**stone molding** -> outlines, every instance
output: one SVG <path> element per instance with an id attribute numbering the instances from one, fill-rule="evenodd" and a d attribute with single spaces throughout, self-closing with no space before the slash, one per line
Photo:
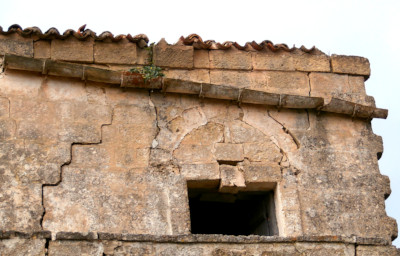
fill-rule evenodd
<path id="1" fill-rule="evenodd" d="M 228 100 L 233 100 L 239 103 L 245 103 L 261 105 L 275 106 L 279 108 L 284 108 L 315 109 L 319 111 L 329 112 L 347 115 L 356 118 L 386 118 L 388 114 L 388 110 L 360 104 L 333 97 L 327 103 L 325 98 L 277 93 L 273 93 L 245 88 L 238 88 L 232 85 L 223 85 L 208 83 L 202 83 L 186 80 L 169 78 L 159 79 L 148 83 L 138 82 L 129 78 L 129 74 L 125 72 L 73 63 L 33 58 L 6 54 L 4 57 L 4 69 L 11 69 L 36 72 L 44 74 L 64 77 L 77 78 L 84 80 L 120 85 L 120 87 L 139 88 L 143 88 L 151 90 L 161 90 L 166 93 L 193 94 L 197 94 L 201 98 L 210 98 Z"/>

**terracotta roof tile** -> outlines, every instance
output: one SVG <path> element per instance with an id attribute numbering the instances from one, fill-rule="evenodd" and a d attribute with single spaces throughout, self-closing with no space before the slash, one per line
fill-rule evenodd
<path id="1" fill-rule="evenodd" d="M 228 41 L 221 44 L 216 42 L 212 40 L 203 41 L 199 35 L 195 34 L 188 35 L 186 38 L 182 36 L 179 40 L 182 44 L 187 45 L 192 45 L 196 49 L 214 49 L 225 50 L 234 47 L 239 50 L 248 50 L 246 51 L 253 50 L 260 51 L 266 48 L 274 52 L 281 51 L 279 50 L 290 52 L 298 49 L 294 47 L 290 48 L 285 44 L 273 44 L 270 40 L 265 40 L 259 44 L 254 41 L 248 42 L 243 46 L 242 46 L 236 42 Z M 306 53 L 310 53 L 316 50 L 315 46 L 309 49 L 303 46 L 299 49 Z"/>
<path id="2" fill-rule="evenodd" d="M 125 38 L 129 41 L 137 44 L 142 48 L 148 45 L 149 40 L 147 36 L 143 34 L 139 34 L 135 36 L 129 34 L 125 35 L 120 35 L 114 36 L 111 32 L 107 31 L 103 32 L 99 35 L 89 29 L 85 29 L 86 25 L 81 26 L 77 31 L 70 29 L 61 34 L 57 29 L 53 27 L 43 33 L 38 27 L 29 27 L 24 29 L 17 24 L 14 24 L 9 27 L 6 32 L 0 25 L 0 35 L 8 35 L 16 33 L 24 37 L 36 36 L 40 39 L 48 40 L 55 39 L 65 39 L 73 36 L 79 40 L 87 40 L 88 38 L 92 38 L 97 41 L 111 40 L 113 42 L 118 42 Z M 289 47 L 285 44 L 273 44 L 270 40 L 265 40 L 260 43 L 254 42 L 256 41 L 248 42 L 243 46 L 236 42 L 228 41 L 221 43 L 216 42 L 213 40 L 209 40 L 203 41 L 199 35 L 195 34 L 192 34 L 186 37 L 182 36 L 176 44 L 187 45 L 193 46 L 196 49 L 219 50 L 226 50 L 231 48 L 235 48 L 239 50 L 250 51 L 260 51 L 264 49 L 268 49 L 273 52 L 283 51 L 287 52 L 291 52 L 298 49 L 306 53 L 320 52 L 313 46 L 310 50 L 303 46 L 299 48 L 293 47 Z"/>
<path id="3" fill-rule="evenodd" d="M 129 35 L 131 34 L 114 36 L 111 32 L 106 31 L 97 36 L 96 33 L 89 29 L 85 29 L 85 25 L 76 31 L 71 29 L 66 30 L 62 35 L 56 28 L 52 27 L 44 33 L 37 27 L 30 27 L 23 29 L 20 25 L 15 24 L 11 26 L 5 32 L 0 25 L 0 35 L 8 35 L 16 33 L 24 37 L 36 36 L 41 39 L 65 39 L 70 37 L 74 37 L 80 40 L 85 40 L 89 38 L 93 38 L 97 41 L 103 41 L 109 39 L 114 42 L 118 42 L 125 38 L 131 42 L 146 46 L 149 41 L 148 37 L 144 34 L 140 34 L 135 36 Z"/>

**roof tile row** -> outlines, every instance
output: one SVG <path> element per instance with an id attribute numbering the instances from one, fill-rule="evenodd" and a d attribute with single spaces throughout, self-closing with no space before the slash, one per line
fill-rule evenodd
<path id="1" fill-rule="evenodd" d="M 14 24 L 9 27 L 7 31 L 0 26 L 0 35 L 18 34 L 23 37 L 28 37 L 35 36 L 41 39 L 47 40 L 56 39 L 66 39 L 70 37 L 74 37 L 83 41 L 92 38 L 97 41 L 111 40 L 113 42 L 118 42 L 125 38 L 130 42 L 138 44 L 138 46 L 142 48 L 148 45 L 149 39 L 145 34 L 139 34 L 133 37 L 131 34 L 114 36 L 111 32 L 107 31 L 103 32 L 99 35 L 89 29 L 85 29 L 86 25 L 81 26 L 77 31 L 70 29 L 61 34 L 57 29 L 53 27 L 43 33 L 38 27 L 29 27 L 24 29 L 17 24 Z M 243 46 L 235 42 L 229 41 L 222 43 L 215 42 L 214 40 L 209 40 L 203 41 L 199 35 L 195 34 L 192 34 L 186 37 L 182 36 L 176 44 L 193 46 L 196 49 L 219 50 L 226 50 L 232 48 L 245 51 L 260 51 L 264 49 L 268 49 L 274 52 L 282 51 L 289 52 L 299 49 L 306 53 L 311 53 L 318 50 L 313 46 L 312 48 L 308 49 L 302 45 L 300 48 L 293 47 L 289 47 L 285 44 L 273 44 L 270 40 L 265 40 L 260 43 L 254 42 L 256 41 L 248 42 Z"/>

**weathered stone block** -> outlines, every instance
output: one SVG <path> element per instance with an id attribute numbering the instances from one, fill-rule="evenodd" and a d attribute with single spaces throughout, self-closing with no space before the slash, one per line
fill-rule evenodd
<path id="1" fill-rule="evenodd" d="M 179 68 L 193 68 L 193 59 L 194 51 L 192 46 L 173 45 L 169 45 L 162 39 L 158 44 L 154 46 L 153 53 L 153 61 L 155 65 L 164 67 Z"/>
<path id="2" fill-rule="evenodd" d="M 170 69 L 168 70 L 163 71 L 166 77 L 169 78 L 185 80 L 201 83 L 210 83 L 210 76 L 209 71 L 205 69 L 187 70 Z"/>
<path id="3" fill-rule="evenodd" d="M 366 98 L 365 90 L 364 85 L 362 80 L 359 79 L 362 77 L 353 77 L 346 75 L 335 74 L 329 73 L 311 73 L 309 76 L 310 80 L 311 92 L 310 91 L 311 96 L 318 97 L 323 97 L 329 102 L 331 97 L 337 98 L 362 104 L 366 104 L 365 100 Z"/>
<path id="4" fill-rule="evenodd" d="M 70 166 L 63 167 L 63 181 L 57 186 L 44 186 L 44 204 L 46 211 L 43 221 L 43 227 L 53 232 L 88 232 L 94 230 L 98 232 L 144 234 L 162 235 L 183 234 L 188 232 L 189 217 L 188 213 L 186 183 L 182 177 L 177 175 L 146 172 L 127 168 L 114 168 L 100 167 L 95 166 L 81 168 Z"/>
<path id="5" fill-rule="evenodd" d="M 368 59 L 361 57 L 354 56 L 336 55 L 331 55 L 332 72 L 337 73 L 352 74 L 357 75 L 361 75 L 367 78 L 370 76 L 370 64 Z"/>
<path id="6" fill-rule="evenodd" d="M 288 94 L 295 95 L 309 96 L 309 82 L 308 78 L 306 74 L 302 72 L 291 72 L 269 71 L 263 72 L 251 72 L 251 78 L 252 82 L 250 88 L 256 90 L 274 93 Z"/>
<path id="7" fill-rule="evenodd" d="M 294 63 L 292 54 L 285 52 L 274 53 L 264 52 L 253 52 L 252 54 L 253 68 L 255 70 L 262 70 L 285 71 L 295 71 Z"/>
<path id="8" fill-rule="evenodd" d="M 0 255 L 9 256 L 21 256 L 25 255 L 34 256 L 41 256 L 45 255 L 46 251 L 45 246 L 46 240 L 44 239 L 30 239 L 10 238 L 12 239 L 8 239 L 0 240 Z"/>
<path id="9" fill-rule="evenodd" d="M 324 54 L 299 53 L 298 54 L 294 54 L 293 59 L 295 70 L 300 71 L 305 71 L 309 72 L 313 71 L 322 72 L 330 72 L 331 70 L 330 64 L 330 60 L 328 56 Z"/>
<path id="10" fill-rule="evenodd" d="M 359 256 L 395 256 L 400 255 L 398 250 L 393 246 L 385 246 L 365 245 L 358 245 L 356 249 L 356 255 Z"/>
<path id="11" fill-rule="evenodd" d="M 211 70 L 210 73 L 210 79 L 212 84 L 234 86 L 232 87 L 245 88 L 274 93 L 308 96 L 309 94 L 309 84 L 307 74 L 300 72 L 291 72 L 269 71 L 257 71 L 253 72 L 233 71 Z"/>
<path id="12" fill-rule="evenodd" d="M 34 53 L 33 46 L 33 40 L 29 38 L 25 38 L 21 37 L 15 35 L 15 36 L 8 37 L 6 36 L 0 35 L 0 55 L 9 54 L 13 54 L 21 56 L 29 57 L 33 57 Z"/>
<path id="13" fill-rule="evenodd" d="M 137 58 L 137 64 L 142 65 L 149 65 L 151 63 L 150 56 L 150 48 L 141 48 L 137 47 L 136 49 L 137 55 L 136 60 Z"/>
<path id="14" fill-rule="evenodd" d="M 229 162 L 234 162 L 243 161 L 244 157 L 243 152 L 243 145 L 241 144 L 221 143 L 216 143 L 215 146 L 215 157 L 218 161 Z"/>
<path id="15" fill-rule="evenodd" d="M 33 45 L 34 51 L 34 58 L 38 58 L 49 59 L 51 58 L 51 41 L 45 40 L 38 40 L 40 41 L 35 41 Z"/>
<path id="16" fill-rule="evenodd" d="M 82 102 L 87 101 L 87 93 L 85 89 L 85 83 L 81 81 L 73 81 L 61 78 L 55 78 L 51 77 L 47 80 L 46 80 L 42 86 L 41 91 L 47 98 L 53 101 L 63 101 L 67 100 L 80 101 Z M 68 86 L 65 85 L 68 83 Z"/>
<path id="17" fill-rule="evenodd" d="M 243 152 L 244 156 L 252 162 L 264 162 L 273 163 L 277 164 L 282 158 L 282 155 L 279 149 L 271 140 L 265 139 L 264 141 L 253 143 L 244 143 L 243 146 Z"/>
<path id="18" fill-rule="evenodd" d="M 204 68 L 209 69 L 210 67 L 209 51 L 207 50 L 194 50 L 194 68 Z"/>
<path id="19" fill-rule="evenodd" d="M 262 190 L 269 190 L 274 188 L 275 184 L 281 180 L 281 168 L 277 165 L 273 166 L 260 163 L 253 164 L 243 165 L 243 169 L 244 175 L 246 181 L 246 185 L 255 188 Z"/>
<path id="20" fill-rule="evenodd" d="M 225 165 L 220 165 L 220 171 L 221 179 L 219 191 L 223 193 L 236 193 L 240 190 L 246 188 L 245 179 L 243 173 L 244 172 L 241 172 L 237 166 Z"/>
<path id="21" fill-rule="evenodd" d="M 198 164 L 207 163 L 211 163 L 215 162 L 214 157 L 212 153 L 212 146 L 210 145 L 198 145 L 184 144 L 174 151 L 174 156 L 178 161 L 181 164 L 189 164 L 194 163 Z"/>
<path id="22" fill-rule="evenodd" d="M 205 125 L 195 129 L 186 135 L 184 139 L 182 140 L 181 145 L 189 144 L 198 145 L 211 145 L 217 142 L 221 142 L 223 139 L 223 132 L 224 128 L 223 125 L 212 122 L 210 122 Z"/>
<path id="23" fill-rule="evenodd" d="M 215 69 L 229 69 L 248 70 L 252 70 L 252 58 L 250 52 L 242 51 L 238 50 L 234 48 L 227 50 L 213 50 L 209 51 L 210 68 Z"/>
<path id="24" fill-rule="evenodd" d="M 129 65 L 137 63 L 137 46 L 135 43 L 131 43 L 126 40 L 123 40 L 117 43 L 113 42 L 104 42 L 96 41 L 94 45 L 94 63 L 101 63 L 108 64 L 106 63 L 115 64 L 129 64 Z"/>
<path id="25" fill-rule="evenodd" d="M 42 85 L 43 77 L 39 75 L 32 73 L 21 72 L 12 70 L 7 70 L 4 75 L 4 76 L 0 81 L 0 93 L 3 95 L 17 95 L 20 97 L 24 97 L 31 98 L 37 96 Z"/>
<path id="26" fill-rule="evenodd" d="M 78 255 L 82 255 L 99 256 L 103 255 L 103 251 L 104 249 L 102 243 L 98 242 L 78 241 L 51 241 L 49 245 L 48 254 L 50 256 L 59 256 Z"/>
<path id="27" fill-rule="evenodd" d="M 275 53 L 263 51 L 259 52 L 253 52 L 253 66 L 254 70 L 261 70 L 284 71 L 307 71 L 330 72 L 330 60 L 328 56 L 323 54 L 316 54 L 304 53 L 300 51 L 288 53 L 289 52 L 279 52 Z"/>
<path id="28" fill-rule="evenodd" d="M 181 173 L 185 178 L 186 180 L 197 181 L 219 181 L 220 177 L 219 165 L 216 163 L 211 163 L 209 164 L 186 164 L 181 166 Z"/>
<path id="29" fill-rule="evenodd" d="M 331 256 L 339 256 L 337 255 L 346 256 L 353 256 L 355 250 L 354 245 L 350 244 L 334 243 L 327 244 L 311 243 L 297 243 L 295 244 L 296 250 L 300 255 L 311 255 L 313 254 Z"/>
<path id="30" fill-rule="evenodd" d="M 94 51 L 93 44 L 94 44 L 93 40 L 89 40 L 81 41 L 75 38 L 69 38 L 64 40 L 57 40 L 55 39 L 51 41 L 51 59 L 58 60 L 71 61 L 91 63 L 93 62 L 93 55 Z"/>
<path id="31" fill-rule="evenodd" d="M 242 88 L 246 87 L 247 88 L 251 87 L 252 83 L 252 79 L 251 74 L 250 72 L 238 71 L 231 71 L 215 70 L 211 70 L 210 73 L 210 82 L 211 84 L 224 85 Z"/>

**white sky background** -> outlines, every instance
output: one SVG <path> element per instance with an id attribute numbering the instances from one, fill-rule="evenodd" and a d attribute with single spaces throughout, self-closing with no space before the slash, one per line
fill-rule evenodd
<path id="1" fill-rule="evenodd" d="M 400 172 L 399 168 L 400 152 L 400 88 L 398 76 L 400 72 L 400 0 L 368 0 L 358 1 L 344 0 L 334 1 L 330 0 L 290 1 L 206 1 L 123 1 L 119 0 L 105 1 L 70 0 L 66 1 L 14 1 L 0 0 L 0 25 L 6 31 L 10 25 L 17 23 L 23 27 L 37 26 L 44 32 L 55 26 L 61 33 L 70 28 L 77 30 L 83 24 L 98 34 L 107 30 L 115 34 L 146 34 L 152 42 L 157 42 L 163 37 L 170 43 L 175 43 L 180 37 L 195 33 L 200 35 L 205 40 L 213 39 L 218 42 L 235 41 L 243 45 L 247 41 L 257 41 L 270 40 L 275 43 L 283 43 L 299 46 L 304 45 L 308 48 L 314 45 L 327 54 L 341 54 L 367 57 L 371 64 L 371 77 L 366 83 L 367 93 L 375 97 L 377 107 L 389 109 L 389 117 L 385 120 L 373 120 L 374 133 L 383 136 L 385 151 L 379 163 L 381 172 L 391 178 L 392 194 L 386 202 L 388 215 L 396 218 L 400 225 Z M 395 244 L 400 248 L 400 239 L 396 239 Z"/>

